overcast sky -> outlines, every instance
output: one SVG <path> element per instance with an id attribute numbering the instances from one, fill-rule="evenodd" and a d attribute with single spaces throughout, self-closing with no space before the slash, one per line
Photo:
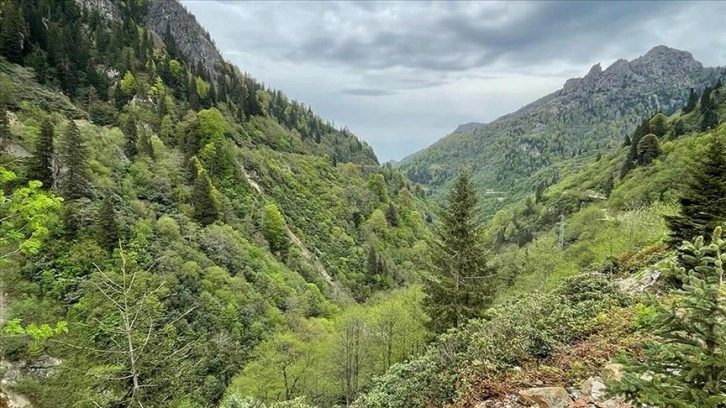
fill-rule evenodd
<path id="1" fill-rule="evenodd" d="M 618 58 L 634 59 L 659 44 L 689 51 L 706 66 L 726 65 L 726 2 L 521 2 L 332 2 L 262 2 L 183 0 L 184 4 L 210 33 L 225 57 L 255 78 L 311 106 L 316 113 L 340 126 L 345 125 L 373 146 L 381 162 L 405 157 L 453 131 L 458 124 L 474 121 L 489 122 L 561 87 L 568 78 L 584 76 L 593 64 L 602 63 L 604 69 Z"/>

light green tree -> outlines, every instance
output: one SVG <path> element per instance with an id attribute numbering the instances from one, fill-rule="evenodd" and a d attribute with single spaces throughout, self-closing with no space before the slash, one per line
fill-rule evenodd
<path id="1" fill-rule="evenodd" d="M 270 246 L 271 251 L 276 252 L 284 252 L 287 248 L 287 242 L 285 221 L 276 204 L 272 203 L 265 205 L 263 212 L 263 233 Z"/>

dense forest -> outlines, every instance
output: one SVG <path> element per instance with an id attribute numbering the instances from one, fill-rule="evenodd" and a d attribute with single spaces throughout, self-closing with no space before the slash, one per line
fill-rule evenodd
<path id="1" fill-rule="evenodd" d="M 441 185 L 421 186 L 390 165 L 380 165 L 370 146 L 313 113 L 312 109 L 263 84 L 221 59 L 199 57 L 219 53 L 197 21 L 177 1 L 4 0 L 0 10 L 0 407 L 217 407 L 221 408 L 559 406 L 726 406 L 723 345 L 726 340 L 724 278 L 726 205 L 726 93 L 717 71 L 707 71 L 702 87 L 647 84 L 630 97 L 647 118 L 598 119 L 599 102 L 563 126 L 564 138 L 541 137 L 544 144 L 561 143 L 549 159 L 518 172 L 501 168 L 502 182 L 518 180 L 517 193 L 493 206 L 475 163 L 448 169 Z M 665 86 L 660 94 L 678 96 L 668 108 L 644 104 L 653 86 Z M 410 161 L 402 167 L 417 181 L 432 182 L 414 171 L 420 163 Z M 162 12 L 177 15 L 174 24 L 149 22 Z"/>

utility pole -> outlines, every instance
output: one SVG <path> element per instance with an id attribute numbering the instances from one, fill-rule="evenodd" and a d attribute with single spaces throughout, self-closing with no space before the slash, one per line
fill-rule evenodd
<path id="1" fill-rule="evenodd" d="M 560 215 L 559 232 L 559 241 L 558 239 L 560 249 L 564 248 L 564 231 L 565 223 L 564 218 L 565 218 L 563 214 Z"/>

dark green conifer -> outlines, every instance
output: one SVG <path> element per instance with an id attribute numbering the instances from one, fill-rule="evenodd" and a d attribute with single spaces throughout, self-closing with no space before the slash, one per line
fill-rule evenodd
<path id="1" fill-rule="evenodd" d="M 25 39 L 27 35 L 27 29 L 25 20 L 21 9 L 15 6 L 15 2 L 5 2 L 2 12 L 2 24 L 0 28 L 0 54 L 13 63 L 21 64 L 23 61 L 23 54 L 25 46 Z"/>
<path id="2" fill-rule="evenodd" d="M 89 182 L 87 174 L 87 167 L 88 151 L 80 131 L 74 121 L 70 120 L 66 129 L 62 145 L 62 158 L 63 164 L 67 169 L 62 181 L 61 188 L 64 198 L 72 200 L 89 196 Z"/>
<path id="3" fill-rule="evenodd" d="M 124 151 L 128 159 L 131 160 L 138 154 L 138 134 L 137 123 L 135 119 L 132 115 L 129 115 L 123 129 L 124 136 L 126 137 L 126 141 L 124 145 Z"/>
<path id="4" fill-rule="evenodd" d="M 713 231 L 715 227 L 726 221 L 726 147 L 720 138 L 714 135 L 709 142 L 705 153 L 692 166 L 687 169 L 686 180 L 681 192 L 680 203 L 681 209 L 679 215 L 667 217 L 670 230 L 670 244 L 675 247 L 683 241 L 693 240 L 696 236 L 708 236 L 708 231 Z"/>
<path id="5" fill-rule="evenodd" d="M 54 128 L 50 118 L 46 117 L 41 124 L 39 134 L 35 146 L 35 152 L 28 173 L 29 178 L 41 181 L 46 189 L 53 186 L 53 169 L 52 171 L 54 149 L 53 145 L 54 141 Z"/>
<path id="6" fill-rule="evenodd" d="M 469 319 L 480 317 L 492 301 L 494 293 L 494 273 L 486 262 L 486 251 L 481 237 L 482 227 L 477 218 L 477 197 L 468 170 L 464 169 L 460 171 L 455 183 L 448 196 L 448 204 L 441 214 L 441 220 L 436 232 L 436 239 L 431 248 L 430 257 L 431 274 L 426 279 L 424 288 L 426 295 L 424 302 L 424 307 L 431 319 L 430 328 L 438 334 L 452 327 L 459 327 Z"/>
<path id="7" fill-rule="evenodd" d="M 644 359 L 627 358 L 623 360 L 623 379 L 607 387 L 614 393 L 624 395 L 639 406 L 670 407 L 695 407 L 722 408 L 726 406 L 726 390 L 724 352 L 723 348 L 726 343 L 726 331 L 723 326 L 726 321 L 726 275 L 722 264 L 726 261 L 726 242 L 722 238 L 722 227 L 718 226 L 713 233 L 710 246 L 704 243 L 703 237 L 698 237 L 693 243 L 683 242 L 683 259 L 688 268 L 672 266 L 671 273 L 681 275 L 684 285 L 665 303 L 652 298 L 646 325 L 647 331 L 655 336 L 647 345 Z"/>
<path id="8" fill-rule="evenodd" d="M 692 112 L 695 108 L 697 104 L 698 100 L 698 96 L 694 89 L 695 88 L 690 88 L 689 95 L 687 103 L 683 109 L 683 113 L 686 114 Z"/>
<path id="9" fill-rule="evenodd" d="M 644 136 L 639 140 L 637 148 L 637 161 L 639 165 L 645 165 L 649 164 L 661 154 L 659 139 L 653 134 L 649 134 Z"/>
<path id="10" fill-rule="evenodd" d="M 389 226 L 393 228 L 398 227 L 399 223 L 397 212 L 397 211 L 393 203 L 389 203 L 389 204 L 386 211 L 386 218 L 388 222 Z"/>
<path id="11" fill-rule="evenodd" d="M 209 178 L 205 170 L 201 168 L 195 157 L 193 160 L 197 165 L 197 173 L 193 188 L 191 197 L 193 209 L 193 218 L 203 226 L 211 224 L 219 218 L 219 212 L 218 205 L 213 194 L 213 187 Z"/>
<path id="12" fill-rule="evenodd" d="M 97 241 L 100 246 L 110 252 L 119 245 L 119 234 L 115 211 L 110 194 L 107 194 L 103 201 L 99 210 L 97 229 Z"/>

